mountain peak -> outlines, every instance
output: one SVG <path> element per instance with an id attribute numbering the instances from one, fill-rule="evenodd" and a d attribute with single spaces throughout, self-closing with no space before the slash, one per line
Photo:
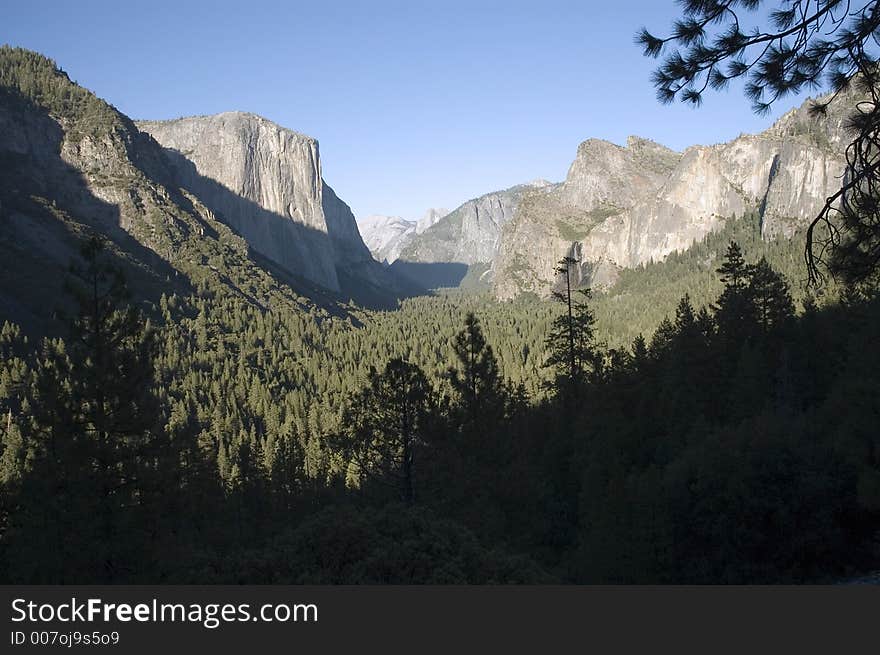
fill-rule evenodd
<path id="1" fill-rule="evenodd" d="M 435 224 L 448 214 L 449 210 L 445 208 L 429 208 L 416 223 L 416 233 L 420 234 Z"/>
<path id="2" fill-rule="evenodd" d="M 371 215 L 358 220 L 358 228 L 364 242 L 376 260 L 389 264 L 395 261 L 410 238 L 415 234 L 417 222 L 407 220 L 399 216 Z"/>
<path id="3" fill-rule="evenodd" d="M 660 151 L 666 153 L 674 153 L 675 151 L 651 139 L 635 135 L 631 135 L 627 137 L 626 148 L 632 150 L 651 150 Z"/>

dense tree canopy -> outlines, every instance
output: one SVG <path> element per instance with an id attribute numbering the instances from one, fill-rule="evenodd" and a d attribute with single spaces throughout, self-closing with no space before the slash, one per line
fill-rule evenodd
<path id="1" fill-rule="evenodd" d="M 33 339 L 8 322 L 0 330 L 0 559 L 4 580 L 25 582 L 529 582 L 734 582 L 821 581 L 876 567 L 880 506 L 880 447 L 876 433 L 878 304 L 863 292 L 846 294 L 844 304 L 809 300 L 778 271 L 797 269 L 797 256 L 776 242 L 761 242 L 746 220 L 661 263 L 624 273 L 616 289 L 572 306 L 574 344 L 589 351 L 590 362 L 574 400 L 553 373 L 569 374 L 568 303 L 495 303 L 479 296 L 448 294 L 408 301 L 398 311 L 362 315 L 364 326 L 257 308 L 203 288 L 191 297 L 165 297 L 153 324 L 128 309 L 120 280 L 102 264 L 100 248 L 87 248 L 68 286 L 83 300 L 64 339 Z M 600 326 L 623 307 L 651 310 L 643 338 L 637 313 L 615 333 Z"/>

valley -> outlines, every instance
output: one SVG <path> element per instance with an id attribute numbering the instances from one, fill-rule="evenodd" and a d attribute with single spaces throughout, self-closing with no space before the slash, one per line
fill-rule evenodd
<path id="1" fill-rule="evenodd" d="M 386 215 L 360 221 L 324 179 L 318 141 L 254 114 L 237 111 L 163 121 L 132 120 L 73 81 L 54 62 L 34 52 L 0 47 L 0 393 L 1 573 L 8 582 L 284 583 L 691 583 L 820 582 L 867 570 L 876 562 L 878 475 L 876 436 L 868 426 L 875 409 L 878 303 L 870 286 L 805 287 L 804 230 L 840 182 L 844 167 L 844 116 L 855 96 L 840 94 L 821 119 L 797 108 L 760 134 L 677 152 L 638 136 L 621 146 L 594 138 L 581 143 L 564 182 L 537 180 L 470 199 L 452 211 L 431 208 L 419 222 Z"/>

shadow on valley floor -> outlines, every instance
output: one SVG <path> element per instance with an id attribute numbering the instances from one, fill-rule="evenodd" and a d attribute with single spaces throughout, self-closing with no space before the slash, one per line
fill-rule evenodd
<path id="1" fill-rule="evenodd" d="M 389 269 L 399 275 L 426 289 L 432 289 L 454 287 L 458 287 L 467 275 L 469 268 L 467 264 L 455 262 L 448 262 L 426 263 L 397 260 L 390 265 Z"/>

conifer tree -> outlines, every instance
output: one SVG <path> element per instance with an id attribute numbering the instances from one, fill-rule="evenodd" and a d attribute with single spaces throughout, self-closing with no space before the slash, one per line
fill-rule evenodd
<path id="1" fill-rule="evenodd" d="M 49 524 L 58 540 L 55 545 L 60 557 L 68 556 L 88 571 L 87 579 L 108 581 L 124 578 L 139 546 L 138 536 L 124 526 L 136 524 L 141 531 L 149 528 L 135 519 L 146 503 L 153 502 L 160 491 L 156 461 L 166 443 L 157 421 L 161 415 L 154 390 L 152 359 L 154 353 L 152 333 L 146 321 L 128 301 L 126 285 L 119 270 L 108 263 L 104 243 L 93 237 L 82 248 L 83 269 L 75 267 L 68 288 L 78 303 L 78 312 L 70 324 L 69 348 L 60 340 L 46 341 L 35 372 L 34 393 L 39 402 L 34 412 L 35 432 L 32 442 L 34 464 L 22 484 L 19 499 L 22 506 L 12 530 L 25 545 Z M 68 563 L 56 562 L 59 568 L 48 567 L 41 579 L 63 581 L 64 572 L 77 570 Z"/>
<path id="2" fill-rule="evenodd" d="M 693 349 L 697 345 L 693 342 L 701 336 L 702 331 L 699 323 L 697 314 L 694 309 L 688 294 L 686 294 L 680 301 L 676 309 L 675 327 L 676 335 L 676 339 L 680 346 Z"/>
<path id="3" fill-rule="evenodd" d="M 652 360 L 657 361 L 663 360 L 671 350 L 676 333 L 674 324 L 668 317 L 664 317 L 652 336 L 648 349 L 648 352 Z"/>
<path id="4" fill-rule="evenodd" d="M 717 270 L 725 287 L 715 306 L 715 315 L 719 331 L 727 342 L 738 342 L 745 338 L 752 333 L 755 322 L 754 309 L 749 290 L 749 268 L 744 259 L 739 245 L 735 242 L 731 242 L 728 247 L 723 264 Z"/>
<path id="5" fill-rule="evenodd" d="M 568 342 L 567 359 L 569 380 L 575 380 L 578 373 L 575 350 L 575 338 L 574 317 L 572 299 L 572 292 L 571 269 L 578 264 L 578 260 L 570 256 L 566 256 L 559 261 L 555 270 L 556 274 L 564 276 L 564 292 L 553 290 L 553 296 L 556 300 L 565 304 L 567 312 L 565 326 L 565 337 Z"/>
<path id="6" fill-rule="evenodd" d="M 450 367 L 447 376 L 456 398 L 468 421 L 473 422 L 479 418 L 496 416 L 501 404 L 503 387 L 498 365 L 492 347 L 487 343 L 478 320 L 472 311 L 467 313 L 465 321 L 465 327 L 454 337 L 453 348 L 459 367 Z"/>
<path id="7" fill-rule="evenodd" d="M 642 334 L 638 334 L 634 340 L 631 349 L 633 366 L 636 371 L 641 371 L 648 361 L 648 348 L 644 337 Z"/>
<path id="8" fill-rule="evenodd" d="M 747 284 L 748 274 L 747 266 L 739 246 L 735 241 L 731 241 L 725 255 L 725 262 L 716 270 L 720 275 L 720 279 L 724 283 L 726 288 L 735 292 L 744 290 Z"/>
<path id="9" fill-rule="evenodd" d="M 788 324 L 794 316 L 794 305 L 785 279 L 770 266 L 764 256 L 757 263 L 748 267 L 749 278 L 749 294 L 754 306 L 757 320 L 765 334 L 781 328 Z"/>
<path id="10" fill-rule="evenodd" d="M 344 422 L 347 428 L 342 446 L 357 466 L 362 480 L 383 482 L 395 488 L 401 501 L 415 503 L 420 455 L 425 452 L 435 403 L 430 385 L 420 368 L 403 359 L 396 358 L 389 361 L 381 373 L 371 369 L 368 385 L 358 394 L 345 413 Z"/>
<path id="11" fill-rule="evenodd" d="M 597 370 L 600 360 L 594 340 L 594 331 L 595 319 L 589 304 L 591 293 L 589 289 L 577 290 L 582 299 L 572 301 L 567 297 L 566 302 L 572 309 L 554 319 L 545 342 L 549 353 L 545 366 L 555 370 L 555 379 L 552 384 L 559 394 L 573 397 L 578 395 L 580 388 L 586 383 L 588 374 Z"/>

